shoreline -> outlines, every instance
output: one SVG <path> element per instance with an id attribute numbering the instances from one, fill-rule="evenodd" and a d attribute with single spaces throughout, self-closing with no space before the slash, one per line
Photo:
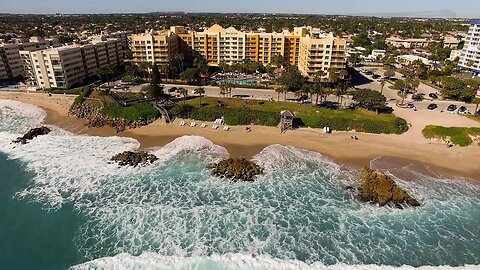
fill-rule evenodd
<path id="1" fill-rule="evenodd" d="M 201 122 L 197 122 L 197 127 L 179 126 L 180 118 L 170 125 L 165 124 L 161 118 L 149 125 L 116 133 L 113 128 L 108 127 L 98 128 L 88 128 L 84 126 L 86 120 L 68 116 L 68 110 L 74 98 L 73 96 L 55 95 L 51 97 L 43 93 L 6 93 L 0 92 L 0 99 L 8 99 L 36 105 L 46 111 L 45 124 L 57 126 L 75 134 L 106 137 L 112 136 L 127 137 L 133 138 L 139 141 L 141 149 L 145 150 L 150 148 L 161 147 L 179 137 L 186 135 L 193 135 L 205 137 L 215 144 L 225 147 L 232 157 L 240 157 L 251 158 L 268 146 L 274 144 L 289 145 L 320 153 L 341 166 L 351 167 L 357 169 L 370 165 L 372 160 L 376 160 L 380 157 L 386 161 L 373 167 L 385 169 L 391 169 L 407 167 L 417 167 L 433 176 L 462 178 L 480 183 L 480 150 L 478 146 L 460 147 L 447 148 L 444 144 L 433 142 L 418 135 L 418 130 L 413 129 L 401 135 L 371 134 L 352 132 L 335 132 L 331 134 L 323 134 L 321 130 L 306 128 L 302 128 L 281 134 L 279 128 L 259 126 L 252 126 L 252 132 L 246 133 L 243 126 L 232 126 L 230 131 L 211 130 L 212 123 L 204 122 L 209 125 L 205 128 L 199 128 Z M 360 140 L 353 140 L 349 137 L 354 134 L 358 136 Z"/>

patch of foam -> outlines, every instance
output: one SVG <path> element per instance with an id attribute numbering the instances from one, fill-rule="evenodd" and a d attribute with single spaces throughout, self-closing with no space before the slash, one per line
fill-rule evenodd
<path id="1" fill-rule="evenodd" d="M 0 132 L 22 133 L 34 126 L 40 125 L 43 121 L 47 113 L 42 109 L 38 107 L 33 105 L 12 100 L 4 100 L 0 99 Z"/>
<path id="2" fill-rule="evenodd" d="M 229 155 L 228 151 L 224 147 L 214 144 L 209 140 L 203 137 L 197 136 L 183 136 L 176 139 L 170 143 L 160 148 L 153 152 L 156 156 L 161 158 L 167 160 L 178 154 L 187 152 L 197 154 L 201 156 L 206 158 L 205 162 L 211 163 L 228 157 Z"/>
<path id="3" fill-rule="evenodd" d="M 339 264 L 327 266 L 321 263 L 317 262 L 310 264 L 295 260 L 281 260 L 273 258 L 269 256 L 253 256 L 238 254 L 213 255 L 208 257 L 188 257 L 164 256 L 154 253 L 144 253 L 137 257 L 123 253 L 112 257 L 100 258 L 95 260 L 71 267 L 70 270 L 97 269 L 114 269 L 118 270 L 129 269 L 170 270 L 178 269 L 187 270 L 269 270 L 368 270 L 409 270 L 413 269 L 420 270 L 439 270 L 456 269 L 471 270 L 478 269 L 479 265 L 468 265 L 460 267 L 440 266 L 423 266 L 417 268 L 405 265 L 400 267 L 387 266 L 383 265 L 355 265 Z"/>

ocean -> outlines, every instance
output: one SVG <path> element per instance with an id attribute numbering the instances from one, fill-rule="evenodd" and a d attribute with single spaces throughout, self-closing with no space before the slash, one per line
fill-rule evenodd
<path id="1" fill-rule="evenodd" d="M 115 137 L 106 138 L 75 135 L 54 126 L 50 134 L 37 137 L 24 146 L 10 142 L 31 128 L 41 125 L 46 113 L 34 106 L 13 101 L 0 100 L 0 269 L 267 269 L 410 269 L 418 266 L 423 269 L 480 268 L 480 186 L 460 179 L 439 179 L 413 172 L 415 179 L 396 179 L 397 183 L 420 201 L 423 206 L 404 209 L 382 208 L 360 202 L 345 187 L 358 182 L 358 174 L 329 160 L 321 154 L 287 146 L 271 145 L 253 158 L 267 171 L 255 183 L 233 183 L 210 175 L 208 164 L 229 156 L 227 150 L 202 137 L 186 136 L 178 138 L 166 146 L 151 151 L 160 159 L 148 167 L 121 167 L 108 160 L 115 154 L 140 147 L 135 139 Z"/>

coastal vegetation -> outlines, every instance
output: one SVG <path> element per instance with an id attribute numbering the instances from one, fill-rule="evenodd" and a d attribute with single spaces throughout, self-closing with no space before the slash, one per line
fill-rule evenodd
<path id="1" fill-rule="evenodd" d="M 79 94 L 75 99 L 73 104 L 76 105 L 82 104 L 85 100 L 85 98 L 89 96 L 92 90 L 91 87 L 87 86 L 86 86 L 81 89 Z"/>
<path id="2" fill-rule="evenodd" d="M 422 131 L 423 135 L 427 138 L 432 138 L 444 140 L 449 140 L 455 145 L 463 147 L 468 146 L 472 144 L 475 138 L 480 138 L 480 128 L 470 127 L 447 127 L 432 125 L 428 125 Z"/>
<path id="3" fill-rule="evenodd" d="M 143 119 L 154 119 L 159 118 L 160 114 L 156 108 L 152 104 L 148 103 L 139 103 L 129 106 L 125 107 L 118 105 L 113 105 L 103 108 L 102 112 L 107 116 L 111 118 L 121 118 L 125 119 L 129 121 L 137 121 Z"/>
<path id="4" fill-rule="evenodd" d="M 216 164 L 212 164 L 212 173 L 217 176 L 225 177 L 233 180 L 234 181 L 241 181 L 252 182 L 257 175 L 263 174 L 263 169 L 258 165 L 253 162 L 248 160 L 244 158 L 228 158 L 230 159 L 223 160 Z"/>
<path id="5" fill-rule="evenodd" d="M 405 120 L 397 117 L 391 114 L 376 114 L 375 112 L 362 109 L 357 109 L 335 110 L 308 104 L 302 104 L 287 102 L 264 101 L 222 98 L 204 97 L 202 100 L 202 106 L 198 106 L 198 100 L 192 99 L 186 102 L 185 105 L 179 104 L 170 111 L 179 118 L 202 120 L 200 121 L 213 121 L 224 116 L 226 125 L 244 125 L 255 124 L 269 126 L 278 126 L 280 119 L 280 112 L 284 110 L 289 110 L 295 113 L 297 126 L 301 126 L 315 128 L 321 128 L 328 126 L 333 130 L 342 131 L 355 130 L 359 132 L 395 134 L 400 134 L 408 130 L 408 126 Z"/>

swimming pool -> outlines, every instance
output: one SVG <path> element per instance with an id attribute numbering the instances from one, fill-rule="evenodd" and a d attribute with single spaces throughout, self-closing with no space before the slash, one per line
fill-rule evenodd
<path id="1" fill-rule="evenodd" d="M 19 90 L 23 88 L 25 86 L 17 85 L 3 85 L 5 86 L 0 86 L 0 90 Z"/>
<path id="2" fill-rule="evenodd" d="M 256 79 L 220 79 L 222 80 L 217 80 L 217 83 L 225 83 L 242 84 L 246 84 L 244 85 L 251 84 L 255 84 L 257 82 Z"/>

